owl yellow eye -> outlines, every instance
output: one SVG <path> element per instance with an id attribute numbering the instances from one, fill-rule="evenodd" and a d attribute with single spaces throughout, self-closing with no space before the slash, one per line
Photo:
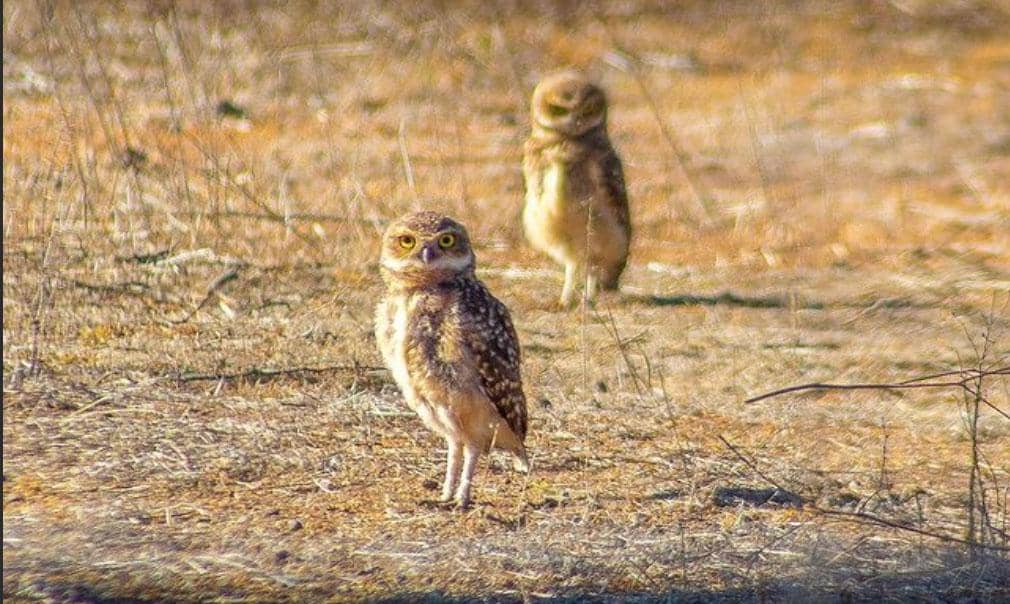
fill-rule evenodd
<path id="1" fill-rule="evenodd" d="M 553 117 L 563 117 L 569 113 L 568 109 L 559 105 L 549 104 L 547 108 L 549 114 Z"/>
<path id="2" fill-rule="evenodd" d="M 406 250 L 411 250 L 416 244 L 416 240 L 414 236 L 408 235 L 403 235 L 398 238 L 398 240 L 400 247 Z"/>
<path id="3" fill-rule="evenodd" d="M 444 249 L 448 249 L 454 246 L 456 242 L 456 237 L 452 234 L 447 233 L 440 236 L 438 240 L 439 246 Z"/>

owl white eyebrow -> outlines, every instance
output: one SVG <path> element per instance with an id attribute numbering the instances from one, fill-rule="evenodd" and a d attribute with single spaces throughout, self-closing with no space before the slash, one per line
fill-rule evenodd
<path id="1" fill-rule="evenodd" d="M 401 270 L 416 265 L 415 261 L 407 259 L 403 260 L 398 260 L 390 258 L 384 258 L 381 263 L 384 268 L 395 271 Z"/>

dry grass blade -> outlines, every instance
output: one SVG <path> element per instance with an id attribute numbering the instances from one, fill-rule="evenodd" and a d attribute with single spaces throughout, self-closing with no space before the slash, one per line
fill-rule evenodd
<path id="1" fill-rule="evenodd" d="M 187 322 L 195 315 L 202 310 L 213 296 L 222 288 L 227 284 L 235 280 L 239 277 L 240 271 L 238 268 L 232 268 L 227 270 L 214 279 L 208 287 L 204 296 L 196 306 L 181 318 L 168 320 L 173 323 L 179 324 Z"/>
<path id="2" fill-rule="evenodd" d="M 663 117 L 654 95 L 640 70 L 640 61 L 625 50 L 618 42 L 612 28 L 604 17 L 600 16 L 598 21 L 607 33 L 612 47 L 625 58 L 628 69 L 638 86 L 640 93 L 647 103 L 664 141 L 669 148 L 670 154 L 679 174 L 688 188 L 693 204 L 689 213 L 699 223 L 706 226 L 710 225 L 712 220 L 708 203 L 698 184 L 685 165 L 685 159 L 686 155 Z"/>

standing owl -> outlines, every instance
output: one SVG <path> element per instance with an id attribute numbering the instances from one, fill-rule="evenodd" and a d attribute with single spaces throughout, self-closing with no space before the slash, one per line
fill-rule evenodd
<path id="1" fill-rule="evenodd" d="M 409 407 L 417 413 L 425 425 L 447 441 L 448 458 L 441 499 L 465 507 L 470 503 L 471 484 L 480 454 L 495 448 L 511 453 L 515 469 L 526 473 L 529 469 L 524 442 L 527 431 L 527 413 L 520 372 L 520 346 L 507 309 L 475 276 L 475 258 L 466 229 L 453 219 L 430 211 L 403 216 L 388 226 L 382 239 L 380 272 L 388 290 L 376 309 L 375 332 L 380 351 Z"/>
<path id="2" fill-rule="evenodd" d="M 532 246 L 546 254 L 565 267 L 565 279 L 560 301 L 562 306 L 570 307 L 574 300 L 576 281 L 585 279 L 585 300 L 593 301 L 599 284 L 606 289 L 617 289 L 619 278 L 626 265 L 631 235 L 629 208 L 621 162 L 610 142 L 606 128 L 607 102 L 603 90 L 576 72 L 566 71 L 544 78 L 535 88 L 531 103 L 532 130 L 524 148 L 523 168 L 526 190 L 523 220 L 526 236 Z"/>

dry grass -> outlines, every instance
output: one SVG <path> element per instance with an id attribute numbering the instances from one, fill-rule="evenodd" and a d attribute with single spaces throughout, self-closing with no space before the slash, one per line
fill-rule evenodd
<path id="1" fill-rule="evenodd" d="M 967 546 L 971 407 L 956 390 L 803 394 L 744 405 L 747 396 L 800 381 L 889 382 L 977 364 L 983 333 L 990 335 L 986 366 L 1006 366 L 1010 348 L 1010 7 L 996 0 L 925 2 L 720 2 L 663 5 L 629 1 L 589 11 L 574 3 L 423 4 L 411 8 L 379 3 L 4 3 L 3 320 L 4 599 L 89 601 L 452 599 L 862 600 L 999 601 L 1010 597 L 1007 551 Z M 426 508 L 444 458 L 438 442 L 406 410 L 380 363 L 369 328 L 378 291 L 375 236 L 389 218 L 416 206 L 447 210 L 471 228 L 485 280 L 512 310 L 524 348 L 535 471 L 527 481 L 493 462 L 481 468 L 475 509 L 461 514 Z M 562 313 L 551 308 L 561 275 L 524 246 L 518 224 L 526 98 L 538 76 L 563 64 L 580 66 L 602 81 L 612 96 L 612 136 L 626 163 L 637 236 L 622 294 L 604 298 L 596 312 Z M 1007 547 L 1010 422 L 983 406 L 976 431 L 981 483 L 974 510 L 990 521 L 977 532 L 989 546 Z M 806 506 L 718 506 L 713 495 L 728 487 L 766 488 L 772 482 L 804 497 Z M 995 376 L 982 386 L 989 402 L 1008 410 L 1010 381 Z M 869 513 L 896 528 L 838 513 Z M 253 371 L 322 368 L 276 375 Z"/>

